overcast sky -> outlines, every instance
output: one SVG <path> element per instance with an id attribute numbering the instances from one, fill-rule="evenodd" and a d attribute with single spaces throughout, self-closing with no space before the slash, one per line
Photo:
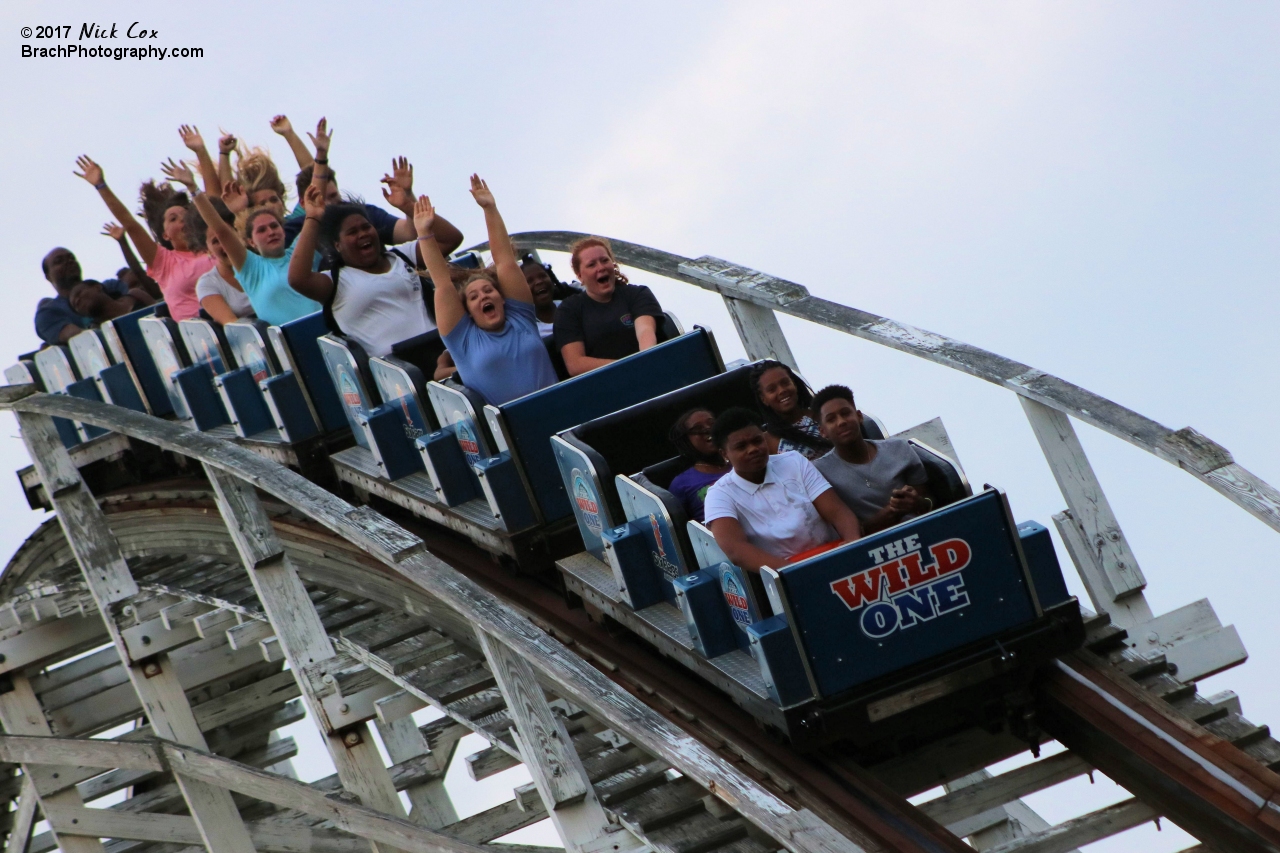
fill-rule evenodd
<path id="1" fill-rule="evenodd" d="M 104 278 L 122 264 L 114 244 L 98 234 L 108 215 L 92 189 L 71 174 L 76 154 L 91 153 L 120 197 L 130 200 L 165 157 L 183 155 L 177 125 L 194 122 L 212 144 L 220 127 L 270 149 L 288 175 L 290 154 L 266 122 L 282 111 L 302 130 L 326 114 L 336 130 L 331 157 L 343 188 L 379 201 L 377 182 L 395 155 L 406 154 L 416 166 L 417 185 L 473 241 L 483 240 L 481 215 L 466 191 L 472 170 L 488 179 L 511 230 L 587 230 L 693 256 L 711 254 L 806 284 L 813 293 L 964 340 L 1054 373 L 1176 428 L 1190 424 L 1232 450 L 1238 463 L 1280 484 L 1276 384 L 1277 160 L 1280 6 L 1260 3 L 801 3 L 707 2 L 587 3 L 25 3 L 0 6 L 3 79 L 0 161 L 7 198 L 0 219 L 11 309 L 0 313 L 0 336 L 15 354 L 36 347 L 31 318 L 37 300 L 51 291 L 37 265 L 48 248 L 65 244 L 79 255 L 86 277 Z M 1277 534 L 1175 467 L 1080 424 L 1081 438 L 1150 584 L 1146 594 L 1158 614 L 1209 596 L 1223 622 L 1236 624 L 1252 657 L 1248 664 L 1202 684 L 1202 693 L 1234 689 L 1254 723 L 1280 723 Z M 1017 518 L 1045 522 L 1064 505 L 1014 395 L 944 368 L 784 318 L 783 327 L 811 383 L 845 382 L 893 431 L 941 415 L 972 481 L 1006 488 Z M 22 26 L 133 23 L 159 31 L 158 47 L 203 47 L 203 59 L 158 60 L 20 59 Z M 727 359 L 742 355 L 726 313 L 710 295 L 636 275 L 686 322 L 711 326 Z M 1030 799 L 1052 821 L 1122 795 L 1085 782 Z M 38 521 L 11 479 L 0 520 L 0 550 L 11 554 Z M 1176 850 L 1189 842 L 1167 825 L 1096 845 L 1095 850 Z M 25 465 L 20 441 L 0 443 L 0 468 Z"/>

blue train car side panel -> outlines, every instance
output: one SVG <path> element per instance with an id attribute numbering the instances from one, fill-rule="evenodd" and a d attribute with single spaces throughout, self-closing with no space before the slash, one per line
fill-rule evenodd
<path id="1" fill-rule="evenodd" d="M 1017 526 L 1023 552 L 1042 608 L 1046 609 L 1065 601 L 1071 597 L 1066 585 L 1049 532 L 1044 526 L 1034 521 L 1025 521 Z"/>
<path id="2" fill-rule="evenodd" d="M 779 571 L 779 579 L 821 696 L 830 697 L 871 680 L 1032 621 L 1039 617 L 1002 494 L 994 489 L 926 516 L 906 527 L 893 528 Z"/>

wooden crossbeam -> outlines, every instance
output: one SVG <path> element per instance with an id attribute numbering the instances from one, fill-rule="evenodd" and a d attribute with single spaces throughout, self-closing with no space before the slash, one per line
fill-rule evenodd
<path id="1" fill-rule="evenodd" d="M 402 818 L 392 816 L 320 791 L 310 785 L 193 748 L 158 739 L 126 744 L 127 750 L 102 750 L 93 745 L 83 747 L 89 739 L 0 735 L 0 751 L 12 750 L 28 757 L 32 763 L 49 764 L 67 760 L 71 755 L 85 766 L 116 769 L 115 758 L 124 757 L 135 767 L 165 769 L 177 776 L 196 780 L 224 791 L 230 791 L 327 820 L 343 831 L 397 848 L 434 853 L 481 853 L 486 849 L 418 826 Z M 67 808 L 80 808 L 83 804 L 75 803 Z"/>
<path id="2" fill-rule="evenodd" d="M 1157 818 L 1158 814 L 1154 809 L 1135 799 L 1129 799 L 989 849 L 986 853 L 1061 853 L 1120 833 Z"/>
<path id="3" fill-rule="evenodd" d="M 1084 760 L 1070 752 L 1065 751 L 976 783 L 959 788 L 935 799 L 922 803 L 919 807 L 923 812 L 944 825 L 949 825 L 1087 773 L 1090 768 Z"/>
<path id="4" fill-rule="evenodd" d="M 140 658 L 136 647 L 130 646 L 117 619 L 114 605 L 133 599 L 140 591 L 100 506 L 85 484 L 58 435 L 51 417 L 19 413 L 17 417 L 23 440 L 58 515 L 58 519 L 107 630 L 126 665 L 130 681 L 155 732 L 165 737 L 202 748 L 207 746 L 172 661 L 166 652 Z M 179 776 L 176 780 L 209 853 L 253 853 L 253 844 L 229 792 Z M 75 793 L 67 790 L 57 796 L 62 797 Z"/>

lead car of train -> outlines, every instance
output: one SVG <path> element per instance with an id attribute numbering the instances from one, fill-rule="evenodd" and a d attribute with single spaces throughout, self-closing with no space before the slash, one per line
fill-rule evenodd
<path id="1" fill-rule="evenodd" d="M 747 363 L 725 366 L 711 333 L 665 317 L 659 346 L 496 407 L 457 382 L 427 382 L 419 365 L 432 365 L 441 347 L 438 336 L 407 342 L 387 357 L 368 357 L 354 341 L 330 331 L 319 313 L 277 327 L 244 320 L 222 328 L 197 318 L 176 323 L 152 306 L 25 357 L 5 372 L 8 381 L 133 409 L 241 443 L 328 485 L 396 505 L 530 571 L 554 566 L 566 594 L 635 634 L 725 692 L 764 725 L 805 751 L 839 739 L 869 750 L 920 742 L 974 724 L 1008 729 L 1037 745 L 1029 687 L 1039 666 L 1083 643 L 1080 609 L 1067 592 L 1047 529 L 1035 522 L 1015 523 L 1003 492 L 989 486 L 974 495 L 938 420 L 903 432 L 925 464 L 936 508 L 928 514 L 795 564 L 764 569 L 757 583 L 726 559 L 706 527 L 688 519 L 666 487 L 683 466 L 665 437 L 676 416 L 696 404 L 716 410 L 754 404 Z M 117 459 L 129 442 L 89 425 L 55 418 L 63 441 L 99 491 L 123 475 Z M 870 439 L 887 437 L 883 424 L 868 416 L 863 427 Z M 28 471 L 23 481 L 35 506 L 40 487 Z"/>

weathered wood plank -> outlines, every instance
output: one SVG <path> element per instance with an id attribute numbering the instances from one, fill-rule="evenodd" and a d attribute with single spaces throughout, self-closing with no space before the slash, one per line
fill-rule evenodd
<path id="1" fill-rule="evenodd" d="M 420 757 L 426 757 L 438 772 L 437 778 L 405 789 L 412 806 L 409 817 L 414 822 L 431 829 L 438 829 L 456 821 L 458 816 L 450 795 L 445 786 L 445 776 L 458 741 L 440 744 L 438 751 L 430 749 L 426 739 L 410 717 L 404 716 L 389 722 L 377 721 L 379 734 L 391 760 L 397 763 Z"/>
<path id="2" fill-rule="evenodd" d="M 1158 815 L 1152 808 L 1135 799 L 1129 799 L 1057 825 L 1037 833 L 1013 840 L 992 849 L 987 853 L 1064 853 L 1075 848 L 1106 838 L 1155 819 Z"/>
<path id="3" fill-rule="evenodd" d="M 798 365 L 773 310 L 754 303 L 726 295 L 724 301 L 739 337 L 750 360 L 770 359 L 785 363 L 798 371 Z"/>
<path id="4" fill-rule="evenodd" d="M 1106 605 L 1136 593 L 1145 587 L 1146 581 L 1116 519 L 1068 416 L 1060 411 L 1021 396 L 1020 401 L 1049 466 L 1104 584 Z"/>
<path id="5" fill-rule="evenodd" d="M 31 778 L 24 776 L 21 790 L 15 810 L 13 822 L 5 848 L 5 853 L 26 853 L 32 830 L 39 808 L 39 798 Z"/>
<path id="6" fill-rule="evenodd" d="M 0 694 L 0 723 L 9 736 L 51 737 L 51 730 L 28 679 L 20 675 L 13 675 L 10 679 L 12 689 Z M 77 790 L 69 789 L 46 794 L 41 779 L 36 773 L 34 765 L 23 765 L 23 772 L 31 781 L 42 811 L 50 806 L 65 805 L 80 807 L 84 804 Z M 55 831 L 54 836 L 63 853 L 103 853 L 103 846 L 95 839 L 59 836 Z"/>
<path id="7" fill-rule="evenodd" d="M 326 663 L 337 663 L 337 656 L 316 608 L 286 554 L 252 486 L 206 463 L 205 471 L 215 490 L 220 510 L 240 554 L 265 612 L 317 725 L 344 786 L 367 806 L 389 815 L 401 817 L 406 812 L 364 722 L 341 729 L 331 724 L 324 697 L 318 695 L 306 673 Z M 369 716 L 373 716 L 372 702 L 369 698 Z"/>
<path id="8" fill-rule="evenodd" d="M 327 796 L 305 784 L 239 764 L 235 762 L 175 744 L 164 744 L 163 749 L 167 760 L 176 773 L 190 777 L 286 808 L 311 814 L 332 822 L 335 826 L 348 832 L 401 849 L 431 851 L 435 853 L 481 853 L 474 846 L 375 810 Z"/>
<path id="9" fill-rule="evenodd" d="M 137 596 L 140 591 L 100 507 L 85 485 L 57 436 L 51 417 L 19 413 L 18 420 L 26 446 L 53 502 L 69 544 L 115 646 L 128 665 L 129 678 L 155 733 L 171 741 L 208 748 L 191 709 L 175 669 L 166 652 L 144 659 L 134 656 L 113 612 L 112 604 Z M 178 784 L 210 853 L 252 853 L 253 845 L 228 792 L 178 777 Z"/>
<path id="10" fill-rule="evenodd" d="M 513 650 L 491 634 L 478 631 L 478 637 L 492 673 L 506 702 L 514 727 L 512 731 L 527 769 L 567 851 L 575 853 L 597 850 L 603 839 L 610 837 L 613 851 L 642 846 L 639 839 L 617 832 L 597 799 L 565 726 L 552 709 L 531 665 Z"/>
<path id="11" fill-rule="evenodd" d="M 1072 753 L 1065 751 L 980 782 L 962 787 L 919 806 L 922 811 L 943 825 L 948 825 L 1084 774 L 1090 769 L 1087 763 Z"/>

